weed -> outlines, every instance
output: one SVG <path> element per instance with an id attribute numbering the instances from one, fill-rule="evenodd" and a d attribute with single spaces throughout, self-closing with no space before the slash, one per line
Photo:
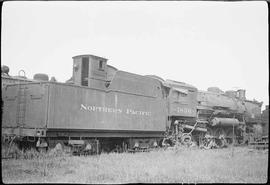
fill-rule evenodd
<path id="1" fill-rule="evenodd" d="M 29 151 L 29 153 L 24 153 L 25 158 L 8 160 L 2 160 L 2 174 L 4 182 L 18 182 L 22 183 L 31 182 L 62 182 L 91 183 L 161 183 L 167 182 L 176 183 L 196 183 L 207 182 L 211 183 L 219 182 L 228 183 L 232 182 L 251 183 L 266 182 L 267 178 L 268 152 L 255 150 L 251 152 L 246 148 L 236 147 L 234 151 L 233 157 L 231 148 L 212 150 L 205 150 L 185 148 L 180 148 L 168 150 L 158 150 L 150 152 L 133 154 L 129 153 L 119 153 L 103 154 L 96 156 L 70 156 L 58 153 L 40 153 L 37 155 L 35 151 Z"/>

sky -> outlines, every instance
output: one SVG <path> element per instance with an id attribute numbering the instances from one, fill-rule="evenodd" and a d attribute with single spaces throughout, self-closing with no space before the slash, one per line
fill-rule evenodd
<path id="1" fill-rule="evenodd" d="M 45 73 L 61 82 L 68 80 L 72 74 L 72 56 L 84 54 L 92 54 L 109 59 L 107 63 L 121 70 L 143 75 L 156 75 L 164 79 L 171 79 L 187 83 L 195 86 L 200 90 L 205 90 L 209 87 L 218 87 L 223 91 L 240 89 L 246 89 L 246 97 L 250 100 L 254 99 L 264 102 L 263 107 L 269 103 L 268 86 L 269 82 L 268 39 L 268 14 L 267 3 L 263 1 L 232 2 L 170 1 L 161 1 L 151 2 L 147 1 L 115 2 L 111 1 L 99 2 L 63 2 L 50 2 L 46 1 L 34 2 L 20 2 L 4 2 L 2 9 L 1 65 L 7 65 L 10 69 L 10 75 L 18 75 L 18 71 L 22 69 L 26 72 L 26 77 L 31 78 L 37 73 Z"/>

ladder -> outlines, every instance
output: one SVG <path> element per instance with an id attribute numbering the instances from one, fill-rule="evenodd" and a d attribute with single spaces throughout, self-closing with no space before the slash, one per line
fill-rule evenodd
<path id="1" fill-rule="evenodd" d="M 22 128 L 24 127 L 25 121 L 26 105 L 26 86 L 22 84 L 19 81 L 18 88 L 18 95 L 17 106 L 16 121 L 17 125 L 19 128 L 19 136 L 22 136 Z M 24 76 L 25 76 L 25 72 L 22 70 L 18 72 L 20 73 L 22 71 L 24 72 Z"/>
<path id="2" fill-rule="evenodd" d="M 25 120 L 26 104 L 26 87 L 20 84 L 19 85 L 18 89 L 18 93 L 17 110 L 16 121 L 17 125 L 19 128 L 19 135 L 23 134 L 22 133 L 22 129 L 24 126 Z"/>

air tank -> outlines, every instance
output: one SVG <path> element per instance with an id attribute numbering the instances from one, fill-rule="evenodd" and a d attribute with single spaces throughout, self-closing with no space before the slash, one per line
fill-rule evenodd
<path id="1" fill-rule="evenodd" d="M 216 117 L 214 118 L 213 118 L 211 122 L 212 126 L 237 126 L 241 123 L 236 119 L 232 118 L 222 118 Z"/>

